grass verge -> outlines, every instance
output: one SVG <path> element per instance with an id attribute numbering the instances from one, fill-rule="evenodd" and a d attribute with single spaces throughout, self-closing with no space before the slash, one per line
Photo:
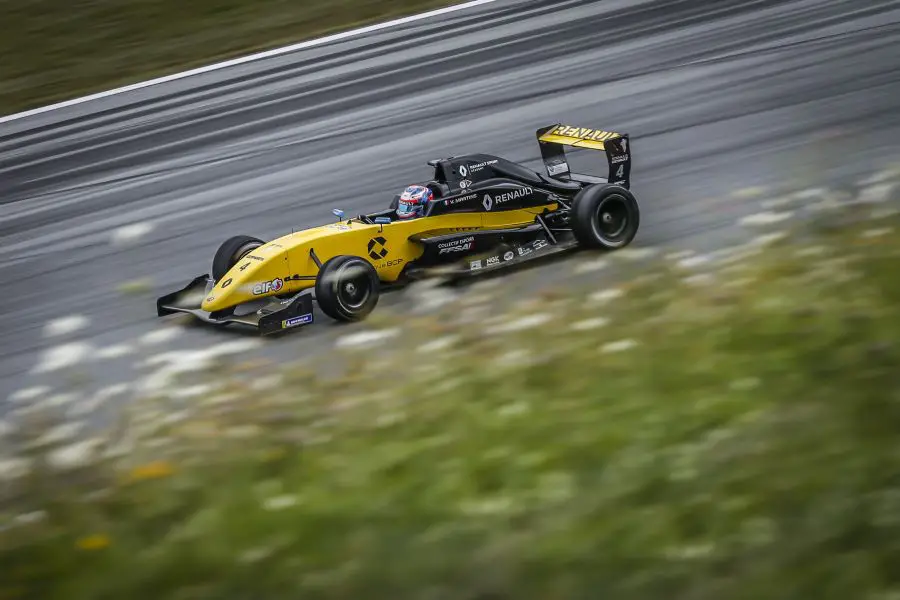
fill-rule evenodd
<path id="1" fill-rule="evenodd" d="M 896 598 L 900 590 L 900 341 L 900 218 L 895 211 L 862 218 L 866 207 L 836 212 L 802 237 L 771 234 L 712 262 L 680 256 L 637 266 L 626 287 L 550 294 L 501 311 L 489 288 L 472 292 L 409 321 L 372 323 L 372 331 L 347 337 L 342 347 L 352 375 L 326 383 L 312 367 L 218 366 L 137 403 L 127 417 L 106 436 L 76 440 L 65 424 L 48 427 L 55 406 L 34 402 L 17 413 L 4 438 L 0 598 L 268 598 L 577 599 Z M 405 358 L 401 363 L 377 357 L 389 345 Z M 608 261 L 630 261 L 622 251 Z"/>
<path id="2" fill-rule="evenodd" d="M 61 0 L 0 0 L 0 114 L 8 114 L 249 53 L 399 16 L 452 4 L 446 0 L 308 0 L 299 3 L 286 0 L 200 0 L 189 2 L 174 0 L 80 0 L 76 2 Z"/>

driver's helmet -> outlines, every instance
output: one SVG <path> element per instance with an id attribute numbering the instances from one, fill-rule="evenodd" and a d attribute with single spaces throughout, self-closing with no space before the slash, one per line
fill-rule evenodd
<path id="1" fill-rule="evenodd" d="M 425 186 L 419 185 L 411 185 L 404 190 L 399 199 L 397 211 L 397 214 L 400 219 L 406 219 L 419 217 L 424 214 L 425 207 L 429 201 L 433 200 L 434 196 L 432 190 Z"/>

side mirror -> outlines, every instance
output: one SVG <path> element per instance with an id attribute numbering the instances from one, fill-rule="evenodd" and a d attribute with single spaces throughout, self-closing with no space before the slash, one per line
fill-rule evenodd
<path id="1" fill-rule="evenodd" d="M 332 212 L 336 217 L 337 215 L 339 222 L 343 217 L 345 212 L 340 209 L 336 208 L 332 210 Z"/>
<path id="2" fill-rule="evenodd" d="M 381 217 L 377 217 L 374 219 L 374 223 L 380 225 L 379 232 L 383 231 L 383 225 L 392 223 L 390 217 L 383 216 Z"/>

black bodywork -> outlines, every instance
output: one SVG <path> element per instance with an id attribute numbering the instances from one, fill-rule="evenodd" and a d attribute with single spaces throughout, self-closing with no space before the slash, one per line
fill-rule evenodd
<path id="1" fill-rule="evenodd" d="M 518 163 L 490 154 L 476 153 L 428 161 L 434 169 L 433 179 L 422 183 L 433 191 L 435 199 L 428 205 L 424 217 L 456 213 L 504 211 L 557 204 L 557 210 L 546 210 L 536 218 L 534 223 L 521 228 L 487 229 L 460 229 L 433 235 L 411 237 L 425 247 L 422 256 L 408 266 L 407 274 L 412 276 L 422 275 L 436 267 L 457 266 L 443 272 L 475 275 L 479 272 L 570 249 L 577 245 L 569 223 L 571 206 L 576 196 L 589 185 L 611 184 L 630 189 L 631 155 L 628 134 L 616 134 L 616 138 L 605 143 L 604 153 L 608 167 L 608 178 L 571 172 L 564 148 L 561 144 L 540 141 L 541 136 L 554 127 L 548 127 L 537 130 L 542 159 L 547 174 L 540 173 Z M 389 209 L 360 217 L 368 221 L 381 217 L 396 218 L 396 198 Z"/>

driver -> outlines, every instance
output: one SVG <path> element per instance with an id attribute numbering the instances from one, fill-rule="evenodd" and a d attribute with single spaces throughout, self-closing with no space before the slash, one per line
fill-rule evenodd
<path id="1" fill-rule="evenodd" d="M 432 190 L 425 186 L 419 185 L 411 185 L 405 189 L 399 199 L 397 211 L 397 216 L 401 219 L 409 219 L 423 216 L 427 203 L 433 200 L 434 196 Z"/>

